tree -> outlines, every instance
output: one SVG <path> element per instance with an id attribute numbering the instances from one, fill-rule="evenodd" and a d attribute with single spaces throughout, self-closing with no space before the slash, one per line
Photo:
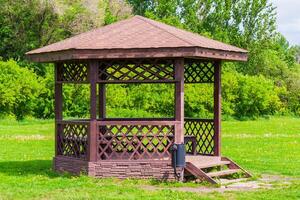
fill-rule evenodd
<path id="1" fill-rule="evenodd" d="M 54 4 L 52 1 L 28 0 L 17 1 L 13 0 L 0 0 L 1 9 L 0 12 L 0 56 L 5 60 L 12 58 L 16 60 L 20 60 L 24 59 L 24 54 L 28 51 L 35 48 L 48 44 L 56 40 L 56 36 L 60 30 L 57 30 L 58 16 L 54 11 Z"/>

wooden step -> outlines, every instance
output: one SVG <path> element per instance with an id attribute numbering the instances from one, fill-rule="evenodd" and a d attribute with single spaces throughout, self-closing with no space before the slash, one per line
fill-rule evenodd
<path id="1" fill-rule="evenodd" d="M 196 166 L 189 162 L 188 163 L 187 161 L 186 166 L 184 171 L 186 172 L 186 171 L 198 178 L 200 179 L 204 179 L 209 182 L 213 184 L 217 184 L 217 182 L 210 177 L 204 172 L 200 169 L 196 167 Z"/>
<path id="2" fill-rule="evenodd" d="M 215 162 L 201 163 L 202 164 L 198 163 L 200 164 L 195 163 L 195 166 L 201 169 L 204 169 L 213 167 L 222 166 L 230 164 L 230 161 L 217 161 Z"/>
<path id="3" fill-rule="evenodd" d="M 241 171 L 240 169 L 227 169 L 229 170 L 225 170 L 213 172 L 208 173 L 206 174 L 210 177 L 220 177 L 229 175 L 234 174 Z"/>

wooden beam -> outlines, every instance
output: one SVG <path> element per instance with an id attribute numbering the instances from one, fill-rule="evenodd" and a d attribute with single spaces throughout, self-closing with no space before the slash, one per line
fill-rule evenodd
<path id="1" fill-rule="evenodd" d="M 90 119 L 92 120 L 96 120 L 97 118 L 97 81 L 97 73 L 98 63 L 94 61 L 91 61 L 89 65 L 89 72 L 90 90 Z"/>
<path id="2" fill-rule="evenodd" d="M 97 161 L 97 81 L 96 83 L 97 79 L 98 72 L 97 74 L 98 66 L 98 62 L 96 61 L 90 61 L 89 63 L 89 67 L 88 74 L 89 72 L 90 90 L 90 123 L 88 137 L 88 161 L 94 162 Z"/>
<path id="3" fill-rule="evenodd" d="M 220 156 L 221 154 L 221 140 L 220 142 L 221 134 L 221 62 L 216 62 L 214 68 L 214 155 L 216 156 Z"/>
<path id="4" fill-rule="evenodd" d="M 61 121 L 63 118 L 63 96 L 62 91 L 63 93 L 62 87 L 62 83 L 58 83 L 58 79 L 61 65 L 62 64 L 58 63 L 56 64 L 55 65 L 55 103 L 55 141 L 55 154 L 57 157 L 58 153 L 58 134 L 62 131 L 60 125 L 58 125 L 58 121 Z"/>
<path id="5" fill-rule="evenodd" d="M 184 60 L 185 59 L 181 58 L 175 60 L 175 81 L 176 79 L 175 88 L 175 120 L 180 122 L 175 127 L 175 142 L 176 144 L 180 144 L 184 143 Z"/>
<path id="6" fill-rule="evenodd" d="M 79 60 L 102 59 L 130 58 L 174 58 L 185 57 L 209 59 L 216 59 L 232 61 L 247 61 L 248 57 L 247 52 L 238 52 L 222 50 L 211 49 L 198 47 L 172 47 L 168 48 L 150 48 L 116 49 L 72 49 L 64 50 L 53 52 L 47 52 L 35 54 L 26 53 L 26 57 L 30 60 L 36 62 L 52 62 L 66 60 Z"/>
<path id="7" fill-rule="evenodd" d="M 137 121 L 128 119 L 127 121 L 125 120 L 107 120 L 97 121 L 98 125 L 102 126 L 107 125 L 159 125 L 174 125 L 176 126 L 181 124 L 181 122 L 179 121 L 151 121 L 141 120 Z"/>
<path id="8" fill-rule="evenodd" d="M 99 94 L 99 116 L 100 120 L 102 120 L 106 118 L 106 84 L 104 83 L 100 83 L 98 82 L 99 91 L 98 96 Z M 103 74 L 100 79 L 101 80 L 105 80 L 106 78 L 105 74 L 104 76 Z M 99 79 L 98 80 L 99 82 Z"/>

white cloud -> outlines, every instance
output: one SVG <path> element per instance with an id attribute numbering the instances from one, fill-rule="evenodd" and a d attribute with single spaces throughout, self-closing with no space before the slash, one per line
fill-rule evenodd
<path id="1" fill-rule="evenodd" d="M 300 0 L 271 0 L 273 3 L 277 8 L 277 23 L 278 29 L 288 40 L 291 44 L 296 44 L 300 45 Z"/>

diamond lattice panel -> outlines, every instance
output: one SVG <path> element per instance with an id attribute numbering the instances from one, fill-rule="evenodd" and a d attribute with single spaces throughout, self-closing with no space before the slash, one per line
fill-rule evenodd
<path id="1" fill-rule="evenodd" d="M 58 133 L 58 155 L 60 155 L 77 158 L 84 159 L 86 159 L 87 155 L 87 139 L 88 125 L 86 124 L 61 124 L 62 128 L 61 127 L 62 132 Z"/>
<path id="2" fill-rule="evenodd" d="M 197 60 L 185 60 L 185 65 L 184 82 L 187 83 L 213 83 L 214 81 L 214 66 L 212 62 Z"/>
<path id="3" fill-rule="evenodd" d="M 149 81 L 170 80 L 170 81 L 174 80 L 174 69 L 172 60 L 160 60 L 155 59 L 151 60 L 121 60 L 101 61 L 99 64 L 99 72 L 98 76 L 100 81 Z"/>
<path id="4" fill-rule="evenodd" d="M 111 159 L 126 159 L 130 160 L 145 159 L 157 159 L 170 158 L 170 154 L 169 149 L 172 144 L 174 132 L 174 126 L 166 125 L 108 125 L 99 127 L 98 148 L 98 159 L 104 160 Z"/>
<path id="5" fill-rule="evenodd" d="M 65 63 L 61 65 L 59 73 L 59 81 L 68 82 L 86 82 L 88 79 L 88 65 L 84 63 Z"/>
<path id="6" fill-rule="evenodd" d="M 184 126 L 185 130 L 185 135 L 193 136 L 196 138 L 197 144 L 196 149 L 197 153 L 201 154 L 212 155 L 214 152 L 214 139 L 213 141 L 214 133 L 214 124 L 212 120 L 206 120 L 208 121 L 193 119 L 186 119 L 185 122 Z M 186 145 L 186 149 L 187 153 L 192 153 L 192 144 L 193 143 L 189 142 Z"/>

